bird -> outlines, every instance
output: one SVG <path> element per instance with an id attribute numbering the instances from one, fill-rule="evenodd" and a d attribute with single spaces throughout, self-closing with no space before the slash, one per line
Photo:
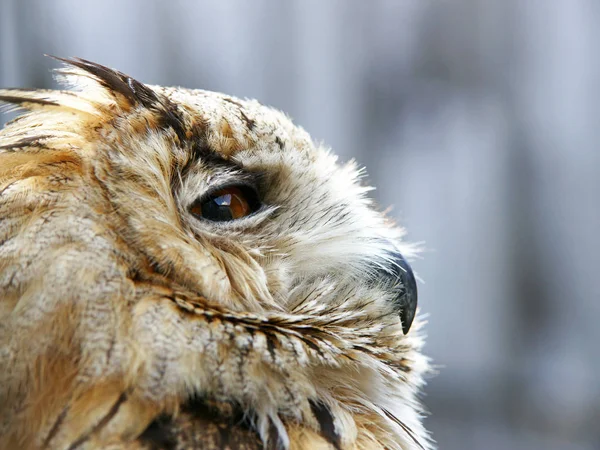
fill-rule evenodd
<path id="1" fill-rule="evenodd" d="M 419 250 L 405 239 L 405 232 L 370 198 L 364 171 L 353 161 L 344 163 L 280 111 L 251 100 L 208 91 L 145 84 L 121 72 L 81 58 L 56 58 L 62 66 L 55 71 L 63 90 L 0 88 L 0 102 L 22 112 L 0 132 L 0 449 L 111 449 L 115 450 L 186 449 L 334 449 L 433 449 L 436 445 L 422 422 L 426 413 L 420 397 L 432 364 L 423 352 L 425 320 L 417 310 L 417 281 L 409 263 Z"/>

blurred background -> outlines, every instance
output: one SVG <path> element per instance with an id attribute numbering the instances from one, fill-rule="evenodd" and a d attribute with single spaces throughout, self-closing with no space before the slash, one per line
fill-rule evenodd
<path id="1" fill-rule="evenodd" d="M 257 99 L 286 111 L 317 139 L 332 147 L 344 160 L 355 158 L 368 169 L 369 182 L 379 187 L 374 196 L 409 230 L 409 240 L 425 242 L 426 251 L 413 266 L 424 281 L 420 288 L 420 306 L 429 316 L 427 352 L 441 368 L 426 388 L 427 425 L 442 450 L 499 449 L 600 449 L 600 284 L 596 273 L 600 268 L 600 4 L 595 0 L 448 0 L 151 1 L 0 0 L 0 86 L 54 87 L 49 69 L 58 65 L 41 54 L 83 57 L 116 68 L 148 83 L 209 89 Z"/>

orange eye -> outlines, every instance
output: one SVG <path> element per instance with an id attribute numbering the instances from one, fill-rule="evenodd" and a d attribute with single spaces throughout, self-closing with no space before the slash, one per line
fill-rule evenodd
<path id="1" fill-rule="evenodd" d="M 193 204 L 190 210 L 196 216 L 213 221 L 229 221 L 239 219 L 247 216 L 257 211 L 260 206 L 256 192 L 252 188 L 242 185 L 223 188 L 214 192 L 208 198 L 204 198 Z"/>

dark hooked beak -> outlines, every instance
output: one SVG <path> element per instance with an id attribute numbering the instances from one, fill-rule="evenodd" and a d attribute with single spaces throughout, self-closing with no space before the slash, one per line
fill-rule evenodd
<path id="1" fill-rule="evenodd" d="M 378 277 L 385 285 L 390 286 L 394 294 L 393 299 L 394 310 L 398 312 L 401 320 L 403 333 L 406 335 L 410 329 L 416 313 L 418 295 L 417 294 L 417 284 L 412 270 L 410 266 L 403 256 L 398 252 L 394 252 L 390 254 L 388 267 L 380 269 L 378 273 Z"/>

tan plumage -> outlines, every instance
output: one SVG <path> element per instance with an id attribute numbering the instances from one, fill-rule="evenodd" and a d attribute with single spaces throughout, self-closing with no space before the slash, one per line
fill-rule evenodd
<path id="1" fill-rule="evenodd" d="M 0 90 L 0 100 L 30 110 L 0 132 L 0 429 L 0 449 L 126 449 L 181 448 L 400 449 L 433 448 L 421 423 L 421 411 L 416 397 L 429 365 L 420 352 L 419 319 L 409 329 L 416 302 L 412 275 L 399 253 L 410 256 L 413 248 L 401 242 L 401 232 L 371 205 L 354 164 L 342 166 L 283 114 L 258 103 L 211 92 L 144 85 L 119 72 L 76 58 L 60 74 L 76 91 Z M 219 187 L 243 183 L 254 186 L 263 205 L 256 213 L 236 220 L 210 221 L 189 212 L 198 199 Z"/>

